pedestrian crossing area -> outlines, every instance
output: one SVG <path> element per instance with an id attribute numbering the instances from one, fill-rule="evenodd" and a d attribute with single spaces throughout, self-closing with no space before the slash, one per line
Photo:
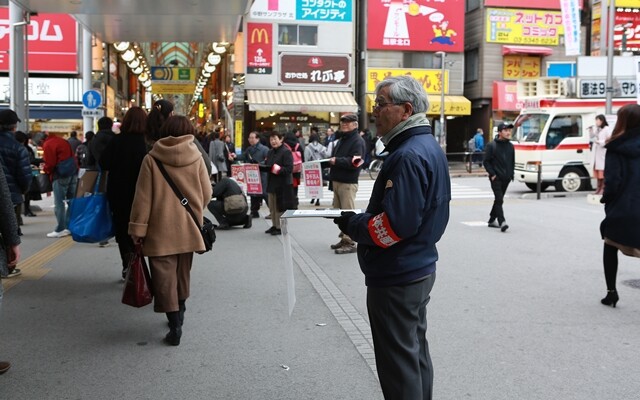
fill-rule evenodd
<path id="1" fill-rule="evenodd" d="M 453 181 L 451 185 L 452 191 L 452 199 L 493 199 L 493 193 L 488 187 L 485 189 L 466 185 L 458 184 Z M 373 180 L 361 180 L 358 185 L 358 191 L 356 195 L 356 201 L 368 201 L 370 198 L 374 182 Z M 322 191 L 321 205 L 326 206 L 331 204 L 333 197 L 333 193 L 325 186 Z M 302 205 L 304 201 L 309 201 L 312 199 L 306 196 L 304 184 L 302 182 L 298 190 L 299 200 Z"/>

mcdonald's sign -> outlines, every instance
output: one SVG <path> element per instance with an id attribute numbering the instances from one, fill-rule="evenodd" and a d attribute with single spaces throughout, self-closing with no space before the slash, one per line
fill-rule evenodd
<path id="1" fill-rule="evenodd" d="M 273 65 L 272 48 L 273 50 L 273 28 L 271 23 L 247 23 L 247 74 L 271 74 Z"/>

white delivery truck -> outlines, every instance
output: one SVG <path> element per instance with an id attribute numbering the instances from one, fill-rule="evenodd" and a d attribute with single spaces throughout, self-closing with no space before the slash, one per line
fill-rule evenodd
<path id="1" fill-rule="evenodd" d="M 541 171 L 541 189 L 544 190 L 553 184 L 558 191 L 574 192 L 580 190 L 587 190 L 591 188 L 592 168 L 591 140 L 590 131 L 594 128 L 596 115 L 605 113 L 605 99 L 581 99 L 555 98 L 553 99 L 529 99 L 525 101 L 525 106 L 514 123 L 513 137 L 515 152 L 515 178 L 532 190 L 536 190 L 539 167 Z M 614 114 L 622 105 L 635 103 L 636 99 L 613 99 L 612 110 Z M 608 118 L 612 130 L 612 121 Z"/>

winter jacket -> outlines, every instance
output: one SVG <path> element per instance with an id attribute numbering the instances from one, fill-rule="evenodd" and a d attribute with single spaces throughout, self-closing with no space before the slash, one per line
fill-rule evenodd
<path id="1" fill-rule="evenodd" d="M 508 140 L 497 139 L 487 144 L 483 163 L 486 170 L 490 177 L 494 176 L 503 181 L 512 181 L 514 178 L 514 172 L 515 154 L 513 144 Z"/>
<path id="2" fill-rule="evenodd" d="M 8 273 L 8 269 L 7 248 L 20 244 L 20 238 L 18 234 L 18 226 L 9 188 L 3 168 L 0 168 L 0 275 L 5 277 Z M 2 161 L 0 156 L 0 162 Z"/>
<path id="3" fill-rule="evenodd" d="M 640 207 L 638 202 L 640 198 L 640 126 L 624 132 L 624 135 L 606 144 L 606 156 L 604 173 L 605 179 L 604 191 L 601 202 L 605 204 L 605 217 L 600 226 L 602 236 L 620 244 L 640 249 Z"/>
<path id="4" fill-rule="evenodd" d="M 364 142 L 359 134 L 357 129 L 350 132 L 344 133 L 333 149 L 330 157 L 335 157 L 335 164 L 330 167 L 330 179 L 333 182 L 348 183 L 358 183 L 360 168 L 353 165 L 353 156 L 357 155 L 364 158 L 365 150 Z"/>
<path id="5" fill-rule="evenodd" d="M 307 161 L 321 160 L 327 157 L 327 148 L 318 142 L 311 142 L 305 147 L 304 154 L 304 160 Z"/>
<path id="6" fill-rule="evenodd" d="M 293 157 L 290 150 L 283 144 L 280 146 L 269 150 L 267 158 L 263 164 L 260 164 L 260 170 L 267 172 L 267 193 L 273 193 L 276 197 L 276 207 L 279 211 L 283 212 L 288 209 L 294 209 L 297 207 L 293 190 Z M 280 168 L 278 172 L 273 171 L 273 164 L 277 164 Z"/>
<path id="7" fill-rule="evenodd" d="M 238 160 L 243 162 L 255 164 L 264 163 L 265 159 L 266 160 L 269 149 L 268 147 L 259 142 L 255 145 L 247 147 L 243 153 L 238 157 Z M 263 192 L 263 196 L 266 196 L 267 192 L 267 182 L 268 176 L 266 171 L 261 171 L 260 175 Z M 259 195 L 250 195 L 250 197 L 259 197 Z"/>
<path id="8" fill-rule="evenodd" d="M 360 266 L 365 276 L 366 286 L 383 287 L 406 284 L 425 277 L 435 271 L 438 255 L 436 247 L 448 223 L 451 188 L 447 159 L 428 126 L 416 126 L 393 137 L 386 147 L 389 153 L 374 184 L 369 204 L 365 213 L 357 214 L 350 219 L 346 233 L 358 243 L 357 253 Z"/>
<path id="9" fill-rule="evenodd" d="M 475 145 L 474 151 L 480 152 L 484 151 L 484 138 L 482 133 L 478 132 L 474 135 L 474 147 Z"/>
<path id="10" fill-rule="evenodd" d="M 107 197 L 113 218 L 117 236 L 127 235 L 129 220 L 138 178 L 142 162 L 147 153 L 147 148 L 144 136 L 140 134 L 121 133 L 112 139 L 102 154 L 100 164 L 103 170 L 108 171 L 107 190 Z"/>
<path id="11" fill-rule="evenodd" d="M 32 175 L 29 155 L 24 145 L 20 143 L 16 140 L 12 131 L 0 132 L 0 158 L 2 161 L 2 166 L 11 196 L 12 203 L 16 205 L 24 202 L 23 195 L 28 189 L 32 179 Z"/>
<path id="12" fill-rule="evenodd" d="M 200 224 L 203 220 L 203 208 L 211 201 L 212 189 L 208 174 L 201 155 L 193 141 L 193 134 L 177 137 L 168 136 L 157 141 L 142 163 L 137 183 L 130 217 L 129 234 L 144 238 L 142 250 L 145 256 L 165 256 L 205 250 L 204 243 L 198 227 L 171 188 L 160 171 L 153 157 L 161 161 L 171 178 L 188 201 Z"/>
<path id="13" fill-rule="evenodd" d="M 56 171 L 56 166 L 61 162 L 70 158 L 73 158 L 76 163 L 75 155 L 72 151 L 71 146 L 68 141 L 60 137 L 53 135 L 49 135 L 45 140 L 43 145 L 44 171 L 46 173 L 54 180 L 58 178 Z"/>
<path id="14" fill-rule="evenodd" d="M 219 172 L 227 172 L 227 168 L 226 161 L 224 154 L 225 148 L 225 144 L 219 139 L 214 139 L 210 144 L 208 151 L 209 151 L 209 156 L 210 160 L 214 163 Z"/>
<path id="15" fill-rule="evenodd" d="M 592 158 L 592 166 L 594 170 L 603 170 L 605 166 L 606 149 L 605 145 L 611 136 L 611 131 L 607 125 L 601 129 L 598 128 L 597 131 L 593 137 Z"/>
<path id="16" fill-rule="evenodd" d="M 92 158 L 90 162 L 94 160 L 98 163 L 101 161 L 101 157 L 103 152 L 106 148 L 111 140 L 116 136 L 114 132 L 110 130 L 99 130 L 89 144 L 89 153 Z"/>

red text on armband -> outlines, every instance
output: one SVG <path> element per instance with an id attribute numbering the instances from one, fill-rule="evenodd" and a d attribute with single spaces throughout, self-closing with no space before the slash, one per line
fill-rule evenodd
<path id="1" fill-rule="evenodd" d="M 368 227 L 369 232 L 374 242 L 380 247 L 387 248 L 399 242 L 401 238 L 397 236 L 391 227 L 389 220 L 385 212 L 384 212 L 375 216 L 369 220 Z"/>

